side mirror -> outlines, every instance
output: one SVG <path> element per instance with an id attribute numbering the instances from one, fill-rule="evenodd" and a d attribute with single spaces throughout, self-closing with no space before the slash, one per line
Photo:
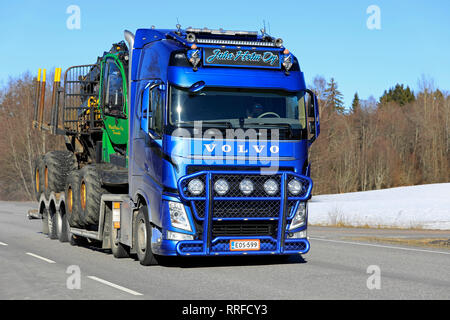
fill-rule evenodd
<path id="1" fill-rule="evenodd" d="M 310 136 L 308 139 L 310 145 L 314 142 L 319 135 L 320 129 L 319 117 L 318 102 L 317 98 L 313 91 L 306 89 L 306 95 L 305 99 L 307 116 L 308 118 L 308 128 L 309 128 L 308 132 Z"/>
<path id="2" fill-rule="evenodd" d="M 142 98 L 141 113 L 140 115 L 141 119 L 141 128 L 144 132 L 148 133 L 149 127 L 149 120 L 151 117 L 150 93 L 150 90 L 147 89 L 149 88 L 145 88 L 142 94 Z"/>
<path id="3" fill-rule="evenodd" d="M 315 129 L 315 121 L 309 121 L 309 132 L 311 135 L 315 135 L 316 130 Z"/>

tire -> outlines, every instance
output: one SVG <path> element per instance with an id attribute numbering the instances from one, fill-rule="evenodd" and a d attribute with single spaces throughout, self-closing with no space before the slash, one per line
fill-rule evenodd
<path id="1" fill-rule="evenodd" d="M 44 192 L 47 198 L 49 197 L 51 192 L 59 193 L 65 190 L 67 177 L 70 172 L 77 169 L 77 163 L 75 155 L 69 151 L 63 151 L 53 151 L 49 152 L 44 156 L 43 161 L 43 186 Z"/>
<path id="2" fill-rule="evenodd" d="M 114 228 L 112 216 L 112 212 L 110 212 L 109 217 L 110 215 L 109 224 L 110 244 L 112 253 L 115 258 L 128 258 L 130 255 L 129 248 L 121 243 L 117 241 L 117 236 L 118 234 L 117 229 Z"/>
<path id="3" fill-rule="evenodd" d="M 48 212 L 47 216 L 48 232 L 48 237 L 53 240 L 58 238 L 57 233 L 57 212 L 53 204 L 51 204 L 49 210 L 46 212 Z"/>
<path id="4" fill-rule="evenodd" d="M 48 210 L 47 210 L 44 208 L 42 212 L 42 232 L 44 235 L 48 235 L 49 231 L 48 218 Z"/>
<path id="5" fill-rule="evenodd" d="M 89 165 L 80 170 L 79 181 L 80 190 L 79 194 L 80 210 L 80 218 L 82 222 L 86 225 L 97 225 L 99 221 L 100 203 L 102 194 L 109 193 L 104 189 L 102 188 L 100 175 L 96 167 L 92 165 Z"/>
<path id="6" fill-rule="evenodd" d="M 38 202 L 40 199 L 41 194 L 44 190 L 44 186 L 43 167 L 44 169 L 43 160 L 43 156 L 39 156 L 34 160 L 33 165 L 33 188 L 35 193 L 35 197 Z"/>
<path id="7" fill-rule="evenodd" d="M 79 200 L 80 194 L 80 170 L 75 170 L 70 172 L 66 180 L 65 194 L 66 198 L 66 219 L 71 227 L 81 228 L 85 226 L 80 216 L 80 198 Z"/>
<path id="8" fill-rule="evenodd" d="M 64 206 L 60 206 L 60 210 L 58 210 L 56 214 L 57 236 L 60 242 L 68 242 L 71 236 L 69 223 L 68 223 L 66 211 Z"/>
<path id="9" fill-rule="evenodd" d="M 135 219 L 134 224 L 133 232 L 134 246 L 136 250 L 137 256 L 140 264 L 145 266 L 154 265 L 158 264 L 158 260 L 151 250 L 151 234 L 152 236 L 151 227 L 148 217 L 148 211 L 146 206 L 142 206 L 139 210 L 139 212 Z"/>

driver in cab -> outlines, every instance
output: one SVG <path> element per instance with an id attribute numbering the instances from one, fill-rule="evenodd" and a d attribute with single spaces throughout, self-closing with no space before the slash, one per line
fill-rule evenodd
<path id="1" fill-rule="evenodd" d="M 247 118 L 249 119 L 256 118 L 260 117 L 263 113 L 263 107 L 261 104 L 257 103 L 251 107 L 246 109 Z"/>

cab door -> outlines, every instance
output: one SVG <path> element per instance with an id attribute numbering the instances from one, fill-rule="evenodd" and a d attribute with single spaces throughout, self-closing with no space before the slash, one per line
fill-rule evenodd
<path id="1" fill-rule="evenodd" d="M 127 97 L 126 77 L 124 68 L 120 61 L 114 56 L 107 56 L 102 62 L 102 80 L 100 85 L 99 102 L 104 123 L 103 146 L 103 160 L 109 162 L 110 155 L 114 153 L 116 149 L 126 150 L 126 146 L 128 142 L 128 130 L 127 107 L 126 97 Z"/>

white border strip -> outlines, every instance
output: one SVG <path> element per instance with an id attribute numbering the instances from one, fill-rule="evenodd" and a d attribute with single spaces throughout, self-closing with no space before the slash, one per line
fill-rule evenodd
<path id="1" fill-rule="evenodd" d="M 26 254 L 33 257 L 37 258 L 49 263 L 55 263 L 54 261 L 40 256 L 29 252 L 26 253 Z"/>
<path id="2" fill-rule="evenodd" d="M 1 242 L 0 241 L 0 245 L 4 246 L 8 246 L 8 244 Z"/>
<path id="3" fill-rule="evenodd" d="M 142 294 L 140 293 L 115 284 L 99 278 L 94 276 L 89 276 L 87 277 L 93 280 L 94 280 L 112 287 L 123 291 L 136 296 L 141 296 Z"/>
<path id="4" fill-rule="evenodd" d="M 321 238 L 310 237 L 309 239 L 321 241 L 331 242 L 338 243 L 348 244 L 365 246 L 369 246 L 376 247 L 393 249 L 402 250 L 408 251 L 423 252 L 438 254 L 450 255 L 450 252 L 446 252 L 429 250 L 422 249 L 408 248 L 392 246 L 381 245 L 364 243 L 353 242 L 338 240 L 325 239 Z"/>

